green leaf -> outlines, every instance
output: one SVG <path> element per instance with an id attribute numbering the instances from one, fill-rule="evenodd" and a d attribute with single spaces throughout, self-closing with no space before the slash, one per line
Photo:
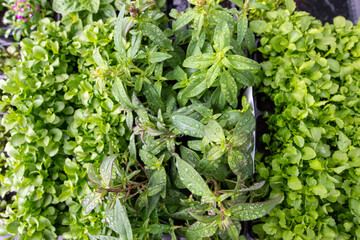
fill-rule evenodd
<path id="1" fill-rule="evenodd" d="M 9 223 L 6 227 L 7 232 L 11 234 L 18 234 L 18 227 L 20 227 L 20 223 L 16 221 L 13 221 Z"/>
<path id="2" fill-rule="evenodd" d="M 316 152 L 314 151 L 315 150 L 309 147 L 304 147 L 302 150 L 302 159 L 307 160 L 308 160 L 312 159 L 316 157 Z"/>
<path id="3" fill-rule="evenodd" d="M 154 43 L 162 47 L 164 47 L 172 51 L 174 50 L 172 46 L 171 41 L 167 38 L 162 30 L 157 26 L 151 23 L 147 22 L 143 22 L 141 25 L 141 27 L 143 34 L 150 38 Z"/>
<path id="4" fill-rule="evenodd" d="M 195 168 L 199 162 L 200 161 L 200 157 L 198 156 L 196 152 L 182 145 L 180 147 L 180 151 L 182 159 L 188 163 L 193 167 Z"/>
<path id="5" fill-rule="evenodd" d="M 237 123 L 234 130 L 233 134 L 242 134 L 243 132 L 248 133 L 250 133 L 254 131 L 255 129 L 255 118 L 250 109 L 249 108 L 246 112 L 241 114 L 241 118 Z"/>
<path id="6" fill-rule="evenodd" d="M 172 121 L 176 128 L 182 133 L 186 135 L 195 137 L 200 138 L 202 138 L 204 135 L 204 125 L 196 120 L 190 117 L 182 115 L 173 115 L 172 117 Z"/>
<path id="7" fill-rule="evenodd" d="M 242 13 L 239 18 L 237 25 L 237 40 L 239 44 L 240 45 L 241 45 L 244 39 L 247 32 L 248 26 L 248 20 L 245 14 L 243 13 Z"/>
<path id="8" fill-rule="evenodd" d="M 84 8 L 80 3 L 79 1 L 69 0 L 54 0 L 53 3 L 53 10 L 58 13 L 65 15 L 72 12 L 77 12 L 83 10 Z"/>
<path id="9" fill-rule="evenodd" d="M 222 143 L 225 142 L 225 136 L 222 128 L 219 123 L 215 120 L 214 119 L 210 119 L 207 125 L 205 125 L 204 130 L 205 135 L 210 141 L 218 143 Z"/>
<path id="10" fill-rule="evenodd" d="M 301 181 L 296 177 L 293 176 L 289 178 L 288 181 L 288 185 L 290 189 L 294 190 L 298 190 L 302 189 L 303 186 L 302 185 Z"/>
<path id="11" fill-rule="evenodd" d="M 296 4 L 295 4 L 294 0 L 285 0 L 285 2 L 286 8 L 291 12 L 289 13 L 293 13 L 294 12 L 296 8 Z"/>
<path id="12" fill-rule="evenodd" d="M 213 194 L 203 179 L 198 172 L 187 163 L 183 160 L 177 155 L 176 154 L 178 172 L 180 177 L 180 179 L 183 183 L 193 194 L 204 197 L 213 196 Z"/>
<path id="13" fill-rule="evenodd" d="M 266 26 L 266 22 L 263 20 L 255 20 L 250 22 L 250 29 L 254 32 L 258 34 L 260 34 L 264 32 L 265 32 Z"/>
<path id="14" fill-rule="evenodd" d="M 301 148 L 304 146 L 304 138 L 301 136 L 297 136 L 299 135 L 295 136 L 294 137 L 294 141 L 297 146 Z"/>
<path id="15" fill-rule="evenodd" d="M 126 55 L 125 47 L 123 41 L 124 39 L 122 35 L 123 29 L 122 31 L 123 26 L 123 22 L 125 11 L 125 4 L 124 4 L 121 9 L 119 14 L 117 22 L 114 29 L 114 37 L 115 49 L 120 53 L 118 54 L 122 57 L 125 57 Z"/>
<path id="16" fill-rule="evenodd" d="M 338 135 L 339 137 L 339 141 L 338 139 L 337 145 L 340 151 L 344 151 L 344 152 L 348 151 L 350 144 L 351 146 L 351 141 L 343 132 L 339 131 Z"/>
<path id="17" fill-rule="evenodd" d="M 40 46 L 34 46 L 32 50 L 32 52 L 34 56 L 36 59 L 45 61 L 47 58 L 48 53 L 47 52 L 45 49 Z"/>
<path id="18" fill-rule="evenodd" d="M 182 92 L 180 92 L 183 98 L 189 98 L 194 97 L 199 95 L 207 89 L 207 84 L 205 74 L 201 73 L 202 72 L 197 72 L 192 75 L 189 80 L 190 82 Z"/>
<path id="19" fill-rule="evenodd" d="M 205 223 L 197 221 L 187 229 L 185 235 L 187 239 L 193 239 L 204 238 L 209 237 L 213 235 L 217 232 L 218 227 L 215 222 L 211 223 Z"/>
<path id="20" fill-rule="evenodd" d="M 221 91 L 223 94 L 228 103 L 234 108 L 236 108 L 238 104 L 238 102 L 237 85 L 235 81 L 228 71 L 225 71 L 220 77 L 220 81 Z"/>
<path id="21" fill-rule="evenodd" d="M 207 68 L 216 62 L 217 58 L 215 53 L 206 53 L 199 55 L 191 56 L 185 59 L 183 63 L 183 66 L 188 68 L 201 69 Z"/>
<path id="22" fill-rule="evenodd" d="M 230 45 L 230 30 L 228 25 L 226 21 L 222 20 L 216 26 L 215 31 L 213 37 L 214 45 L 215 49 L 219 49 L 217 50 L 219 51 Z"/>
<path id="23" fill-rule="evenodd" d="M 239 240 L 239 231 L 240 230 L 241 230 L 241 225 L 239 225 L 240 227 L 240 229 L 238 230 L 238 228 L 229 218 L 226 230 L 228 234 L 231 239 L 232 240 Z"/>
<path id="24" fill-rule="evenodd" d="M 119 240 L 119 238 L 115 237 L 113 237 L 105 235 L 94 235 L 94 236 L 88 233 L 89 239 L 92 240 Z"/>
<path id="25" fill-rule="evenodd" d="M 121 203 L 118 198 L 117 200 L 116 198 L 115 205 L 111 210 L 108 206 L 106 209 L 106 220 L 110 228 L 118 234 L 121 239 L 126 240 L 133 240 L 132 228 L 127 215 L 126 209 Z"/>
<path id="26" fill-rule="evenodd" d="M 152 63 L 162 62 L 166 60 L 167 59 L 172 58 L 172 55 L 166 53 L 158 52 L 150 52 L 149 55 L 149 62 Z"/>
<path id="27" fill-rule="evenodd" d="M 66 174 L 71 175 L 75 175 L 75 173 L 78 173 L 79 167 L 77 163 L 72 161 L 68 158 L 65 161 L 64 170 Z"/>
<path id="28" fill-rule="evenodd" d="M 100 4 L 100 0 L 79 0 L 79 1 L 84 8 L 89 11 L 93 13 L 97 13 L 99 9 Z"/>
<path id="29" fill-rule="evenodd" d="M 198 221 L 202 222 L 203 223 L 212 223 L 216 221 L 221 219 L 221 215 L 215 215 L 211 216 L 207 215 L 200 215 L 195 213 L 191 211 L 189 211 L 189 214 L 193 217 Z"/>
<path id="30" fill-rule="evenodd" d="M 18 132 L 12 136 L 10 140 L 10 142 L 12 145 L 12 146 L 16 147 L 22 145 L 24 142 L 25 144 L 25 135 L 21 133 Z"/>
<path id="31" fill-rule="evenodd" d="M 106 71 L 108 68 L 107 62 L 105 61 L 104 60 L 101 55 L 99 51 L 99 47 L 98 47 L 94 49 L 93 54 L 93 58 L 95 62 L 100 68 L 101 69 Z"/>
<path id="32" fill-rule="evenodd" d="M 229 166 L 233 173 L 237 175 L 241 175 L 242 174 L 241 169 L 245 167 L 248 164 L 247 159 L 242 152 L 237 150 L 233 150 L 231 154 L 228 155 L 228 162 Z"/>
<path id="33" fill-rule="evenodd" d="M 89 213 L 98 206 L 101 202 L 101 194 L 96 192 L 92 192 L 92 193 L 87 194 L 83 199 L 81 203 L 84 209 L 86 215 L 87 214 Z"/>
<path id="34" fill-rule="evenodd" d="M 189 10 L 185 13 L 181 14 L 176 20 L 173 24 L 173 30 L 174 32 L 182 28 L 193 20 L 197 12 Z"/>
<path id="35" fill-rule="evenodd" d="M 206 84 L 207 88 L 210 88 L 213 84 L 219 75 L 221 71 L 221 65 L 217 63 L 215 63 L 207 70 L 206 77 Z"/>
<path id="36" fill-rule="evenodd" d="M 282 199 L 284 197 L 281 195 L 273 199 L 267 201 L 255 203 L 244 203 L 232 206 L 226 212 L 230 214 L 230 218 L 233 220 L 244 221 L 254 220 L 262 217 L 269 213 Z"/>
<path id="37" fill-rule="evenodd" d="M 228 61 L 229 62 L 224 61 L 225 66 L 232 69 L 245 70 L 256 70 L 260 69 L 260 65 L 255 61 L 251 59 L 238 55 L 231 55 L 226 57 Z"/>
<path id="38" fill-rule="evenodd" d="M 115 160 L 120 154 L 113 154 L 109 156 L 101 163 L 100 168 L 100 176 L 103 184 L 107 187 L 109 187 L 112 175 L 112 171 L 113 163 Z"/>
<path id="39" fill-rule="evenodd" d="M 226 148 L 224 146 L 216 145 L 214 146 L 207 152 L 206 157 L 209 161 L 213 161 L 220 158 L 226 151 Z"/>
<path id="40" fill-rule="evenodd" d="M 145 164 L 146 166 L 151 167 L 155 167 L 159 165 L 161 165 L 161 161 L 156 157 L 148 152 L 145 151 L 141 149 L 139 151 L 139 155 L 141 159 Z"/>
<path id="41" fill-rule="evenodd" d="M 127 92 L 124 87 L 122 82 L 117 76 L 112 87 L 112 93 L 117 101 L 123 106 L 130 110 L 134 110 L 135 108 L 132 103 L 130 99 L 127 94 Z"/>

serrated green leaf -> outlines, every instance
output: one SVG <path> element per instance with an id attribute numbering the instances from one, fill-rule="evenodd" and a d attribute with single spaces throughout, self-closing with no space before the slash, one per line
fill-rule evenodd
<path id="1" fill-rule="evenodd" d="M 213 196 L 213 194 L 203 179 L 198 172 L 187 163 L 183 160 L 177 155 L 176 157 L 176 161 L 179 175 L 180 179 L 183 183 L 193 194 L 204 197 Z"/>

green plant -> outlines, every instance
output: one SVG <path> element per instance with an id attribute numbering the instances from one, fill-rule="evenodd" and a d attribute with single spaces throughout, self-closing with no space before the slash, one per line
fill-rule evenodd
<path id="1" fill-rule="evenodd" d="M 265 223 L 257 225 L 255 229 L 261 239 L 351 239 L 359 237 L 359 206 L 358 202 L 359 166 L 359 116 L 358 112 L 359 86 L 359 27 L 341 17 L 335 18 L 333 24 L 324 24 L 304 12 L 294 12 L 295 5 L 287 0 L 287 9 L 269 11 L 260 19 L 250 22 L 250 28 L 261 37 L 259 50 L 266 60 L 261 63 L 264 73 L 264 79 L 261 91 L 267 94 L 275 104 L 275 113 L 267 115 L 270 134 L 263 135 L 263 141 L 267 144 L 270 155 L 262 159 L 257 165 L 258 179 L 268 181 L 269 197 L 284 194 L 285 200 L 264 219 Z"/>
<path id="2" fill-rule="evenodd" d="M 11 26 L 5 31 L 5 38 L 12 34 L 16 41 L 20 41 L 22 37 L 28 37 L 33 30 L 37 27 L 37 23 L 44 17 L 53 15 L 53 11 L 51 9 L 51 3 L 46 1 L 30 0 L 7 0 L 2 3 L 7 9 L 4 15 L 3 19 L 3 23 Z"/>
<path id="3" fill-rule="evenodd" d="M 116 8 L 120 7 L 116 1 L 112 0 L 54 0 L 52 5 L 55 12 L 62 14 L 62 18 L 68 19 L 68 21 L 77 20 L 81 19 L 81 21 L 85 24 L 102 19 L 104 21 L 109 18 L 116 17 Z"/>
<path id="4" fill-rule="evenodd" d="M 55 239 L 59 234 L 68 239 L 113 239 L 117 237 L 129 239 L 159 239 L 163 234 L 186 235 L 189 239 L 203 237 L 240 239 L 241 222 L 261 217 L 266 214 L 281 200 L 280 196 L 266 202 L 253 203 L 253 196 L 248 192 L 263 187 L 263 181 L 247 188 L 253 171 L 250 154 L 255 120 L 246 98 L 238 99 L 244 86 L 252 86 L 261 80 L 254 74 L 261 68 L 255 61 L 246 58 L 244 48 L 253 49 L 254 36 L 248 27 L 245 12 L 239 13 L 234 9 L 224 9 L 217 3 L 190 2 L 196 6 L 183 13 L 171 12 L 177 19 L 169 29 L 169 19 L 161 10 L 163 4 L 137 2 L 133 5 L 122 4 L 118 18 L 88 22 L 85 26 L 79 14 L 71 13 L 63 17 L 62 22 L 54 22 L 46 18 L 41 20 L 38 30 L 21 42 L 21 62 L 7 73 L 8 80 L 1 82 L 1 88 L 12 97 L 3 99 L 3 103 L 14 107 L 1 122 L 12 136 L 6 147 L 9 167 L 1 189 L 2 196 L 9 191 L 17 191 L 14 203 L 10 204 L 2 215 L 5 222 L 1 231 L 19 235 L 21 239 Z M 242 20 L 238 23 L 233 14 Z"/>

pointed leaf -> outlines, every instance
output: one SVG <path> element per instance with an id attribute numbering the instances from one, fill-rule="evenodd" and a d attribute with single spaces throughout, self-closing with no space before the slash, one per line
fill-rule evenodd
<path id="1" fill-rule="evenodd" d="M 174 32 L 182 28 L 193 20 L 197 12 L 189 10 L 185 13 L 181 14 L 176 20 L 173 24 L 173 30 Z"/>
<path id="2" fill-rule="evenodd" d="M 226 21 L 222 20 L 216 26 L 214 34 L 214 43 L 215 49 L 218 49 L 219 51 L 230 45 L 230 30 L 228 25 Z"/>
<path id="3" fill-rule="evenodd" d="M 162 62 L 166 60 L 167 59 L 172 58 L 172 55 L 166 53 L 158 52 L 152 52 L 150 53 L 149 54 L 149 62 L 152 63 Z"/>
<path id="4" fill-rule="evenodd" d="M 116 25 L 114 29 L 114 37 L 115 49 L 120 53 L 118 54 L 122 57 L 124 57 L 126 56 L 126 52 L 125 47 L 123 42 L 123 38 L 122 33 L 124 15 L 126 10 L 125 9 L 125 4 L 124 4 L 121 9 L 119 14 L 118 17 Z"/>
<path id="5" fill-rule="evenodd" d="M 82 201 L 82 207 L 84 208 L 85 212 L 85 214 L 87 214 L 89 213 L 99 205 L 101 201 L 101 194 L 96 192 L 92 192 L 84 197 Z"/>
<path id="6" fill-rule="evenodd" d="M 106 208 L 106 220 L 109 225 L 109 229 L 110 228 L 118 234 L 121 239 L 126 240 L 131 240 L 133 239 L 132 230 L 127 214 L 126 209 L 121 203 L 118 198 L 117 200 L 116 198 L 115 205 L 112 209 Z"/>
<path id="7" fill-rule="evenodd" d="M 243 13 L 242 13 L 239 18 L 237 25 L 237 39 L 240 46 L 243 41 L 247 31 L 248 27 L 248 20 L 245 14 Z"/>
<path id="8" fill-rule="evenodd" d="M 200 215 L 193 212 L 189 211 L 189 214 L 197 220 L 204 223 L 212 223 L 216 221 L 221 219 L 221 215 Z"/>
<path id="9" fill-rule="evenodd" d="M 242 152 L 237 150 L 233 150 L 231 156 L 229 153 L 228 159 L 228 163 L 231 170 L 232 170 L 234 174 L 238 175 L 242 173 L 241 170 L 242 169 L 248 164 L 247 159 Z"/>
<path id="10" fill-rule="evenodd" d="M 201 138 L 204 136 L 204 125 L 198 121 L 192 118 L 187 116 L 177 114 L 172 116 L 172 121 L 176 128 L 182 133 L 186 135 L 194 137 Z"/>
<path id="11" fill-rule="evenodd" d="M 215 222 L 211 223 L 203 223 L 198 221 L 189 227 L 185 234 L 187 239 L 193 239 L 204 238 L 209 237 L 213 235 L 217 232 L 218 228 L 218 227 Z"/>
<path id="12" fill-rule="evenodd" d="M 164 47 L 172 51 L 173 49 L 170 39 L 167 38 L 162 30 L 157 26 L 151 23 L 147 22 L 143 22 L 141 25 L 142 30 L 143 34 L 150 38 L 154 43 L 162 47 Z"/>
<path id="13" fill-rule="evenodd" d="M 222 156 L 223 156 L 226 151 L 226 148 L 224 146 L 218 145 L 213 146 L 208 152 L 207 151 L 206 157 L 209 161 L 213 161 L 220 158 Z"/>
<path id="14" fill-rule="evenodd" d="M 179 172 L 180 179 L 183 183 L 193 194 L 206 197 L 207 196 L 213 196 L 213 194 L 211 190 L 210 190 L 208 186 L 198 172 L 187 163 L 183 160 L 177 155 L 176 154 L 178 172 Z"/>
<path id="15" fill-rule="evenodd" d="M 219 123 L 215 120 L 214 119 L 210 119 L 208 122 L 208 124 L 204 127 L 204 131 L 205 135 L 210 141 L 218 143 L 222 143 L 225 142 L 225 136 L 222 128 Z"/>
<path id="16" fill-rule="evenodd" d="M 254 220 L 262 217 L 269 213 L 282 199 L 283 195 L 281 195 L 275 198 L 264 202 L 252 203 L 245 203 L 239 204 L 229 208 L 227 211 L 230 215 L 230 219 L 241 221 L 245 221 Z"/>
<path id="17" fill-rule="evenodd" d="M 217 58 L 215 53 L 205 53 L 199 55 L 191 56 L 185 59 L 183 63 L 183 66 L 189 68 L 198 69 L 202 69 L 206 68 L 210 66 L 216 62 Z"/>
<path id="18" fill-rule="evenodd" d="M 255 70 L 260 69 L 260 65 L 255 61 L 251 59 L 238 55 L 231 55 L 226 57 L 229 63 L 228 64 L 225 60 L 224 64 L 226 64 L 226 67 L 241 70 Z"/>
<path id="19" fill-rule="evenodd" d="M 197 72 L 199 73 L 194 73 L 190 78 L 189 80 L 190 82 L 186 87 L 181 93 L 183 98 L 187 98 L 195 97 L 199 95 L 204 92 L 207 88 L 207 87 L 205 75 L 204 73 Z"/>
<path id="20" fill-rule="evenodd" d="M 100 174 L 103 184 L 107 187 L 109 187 L 112 175 L 112 169 L 114 160 L 121 154 L 112 154 L 103 161 L 100 167 Z"/>
<path id="21" fill-rule="evenodd" d="M 106 60 L 105 62 L 101 55 L 99 51 L 99 47 L 98 47 L 94 49 L 93 54 L 93 58 L 95 62 L 100 68 L 100 69 L 105 70 L 109 69 L 108 68 Z"/>
<path id="22" fill-rule="evenodd" d="M 213 84 L 217 78 L 220 74 L 222 68 L 221 68 L 220 64 L 216 63 L 210 67 L 207 71 L 206 76 L 206 84 L 209 89 Z"/>
<path id="23" fill-rule="evenodd" d="M 117 101 L 124 107 L 130 110 L 134 110 L 135 108 L 129 98 L 122 82 L 118 77 L 116 77 L 112 88 L 112 93 Z"/>
<path id="24" fill-rule="evenodd" d="M 227 71 L 223 73 L 220 78 L 221 90 L 226 100 L 232 107 L 236 108 L 238 104 L 237 84 L 236 83 L 235 81 L 228 71 Z"/>

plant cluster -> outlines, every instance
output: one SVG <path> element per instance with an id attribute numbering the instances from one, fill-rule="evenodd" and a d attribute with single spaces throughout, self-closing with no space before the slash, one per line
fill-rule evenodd
<path id="1" fill-rule="evenodd" d="M 63 18 L 71 20 L 74 19 L 82 19 L 84 24 L 87 24 L 101 19 L 105 22 L 107 18 L 116 17 L 116 10 L 120 10 L 122 4 L 134 4 L 139 1 L 126 1 L 130 3 L 120 1 L 108 0 L 90 0 L 92 1 L 86 0 L 53 0 L 53 10 L 56 12 L 61 14 Z M 161 8 L 165 2 L 164 0 Z"/>
<path id="2" fill-rule="evenodd" d="M 257 163 L 259 179 L 268 181 L 269 196 L 284 195 L 284 201 L 264 219 L 264 223 L 257 225 L 255 229 L 261 239 L 352 239 L 360 237 L 360 187 L 360 169 L 359 94 L 360 80 L 359 76 L 360 66 L 360 28 L 341 17 L 334 18 L 333 23 L 324 25 L 306 12 L 294 12 L 295 4 L 286 0 L 287 9 L 269 11 L 260 18 L 250 23 L 250 28 L 261 37 L 259 50 L 265 59 L 261 64 L 264 75 L 264 79 L 261 91 L 267 94 L 275 104 L 274 114 L 268 114 L 267 121 L 270 132 L 262 137 L 270 154 Z"/>
<path id="3" fill-rule="evenodd" d="M 54 14 L 51 9 L 51 5 L 48 1 L 30 0 L 6 0 L 2 3 L 7 9 L 3 19 L 3 23 L 11 26 L 5 31 L 5 37 L 12 35 L 16 41 L 20 41 L 22 37 L 28 37 L 33 30 L 37 27 L 40 20 L 46 16 Z"/>
<path id="4" fill-rule="evenodd" d="M 7 70 L 7 80 L 1 82 L 1 89 L 11 97 L 2 97 L 2 104 L 11 107 L 1 122 L 11 136 L 5 148 L 8 155 L 6 172 L 0 189 L 1 197 L 10 191 L 18 192 L 2 214 L 5 224 L 0 227 L 1 233 L 19 235 L 20 239 L 56 239 L 60 234 L 67 239 L 159 239 L 165 234 L 185 236 L 189 239 L 209 238 L 218 239 L 240 239 L 241 221 L 256 219 L 267 214 L 282 199 L 280 195 L 266 202 L 254 203 L 250 191 L 262 188 L 264 181 L 248 187 L 253 170 L 251 155 L 255 121 L 245 97 L 238 101 L 245 87 L 254 85 L 261 80 L 254 74 L 260 70 L 260 64 L 246 57 L 245 53 L 254 49 L 254 35 L 248 27 L 247 6 L 240 13 L 235 9 L 223 9 L 217 1 L 189 1 L 195 6 L 182 13 L 171 11 L 172 21 L 162 11 L 163 1 L 153 2 L 140 1 L 120 4 L 119 17 L 94 21 L 97 8 L 94 4 L 99 2 L 99 9 L 110 1 L 64 1 L 69 9 L 60 23 L 47 18 L 40 20 L 38 30 L 21 41 L 21 59 L 14 68 Z M 93 11 L 86 20 L 80 20 L 83 8 Z"/>

